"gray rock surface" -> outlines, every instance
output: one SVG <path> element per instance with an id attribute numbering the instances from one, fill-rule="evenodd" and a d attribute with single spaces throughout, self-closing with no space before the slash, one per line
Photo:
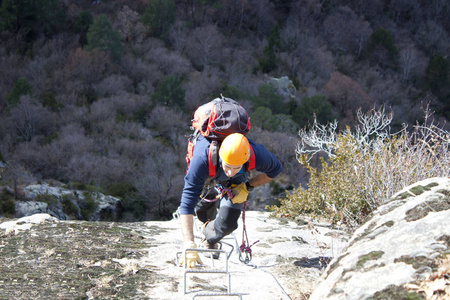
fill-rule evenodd
<path id="1" fill-rule="evenodd" d="M 450 178 L 430 178 L 407 187 L 392 197 L 389 202 L 377 209 L 372 218 L 357 230 L 351 238 L 348 248 L 328 266 L 311 296 L 310 300 L 337 299 L 411 299 L 406 296 L 412 293 L 407 288 L 408 284 L 415 284 L 428 278 L 436 268 L 435 262 L 436 258 L 450 253 Z"/>
<path id="2" fill-rule="evenodd" d="M 107 222 L 65 221 L 54 218 L 47 214 L 35 215 L 13 220 L 0 220 L 0 253 L 2 260 L 0 267 L 0 299 L 138 299 L 192 299 L 198 293 L 227 292 L 228 280 L 226 274 L 210 274 L 206 273 L 188 274 L 186 281 L 186 295 L 184 291 L 184 269 L 176 264 L 177 253 L 182 253 L 183 245 L 179 220 L 123 223 Z M 242 294 L 242 299 L 268 299 L 303 300 L 307 298 L 327 263 L 328 258 L 337 255 L 347 244 L 349 236 L 343 232 L 318 223 L 298 223 L 291 220 L 270 218 L 268 212 L 246 211 L 246 226 L 250 244 L 258 242 L 252 246 L 253 257 L 249 264 L 242 263 L 236 250 L 242 241 L 242 219 L 234 236 L 224 240 L 223 249 L 230 253 L 229 266 L 231 292 Z M 203 264 L 198 270 L 223 269 L 225 257 L 222 253 L 218 260 L 212 261 L 202 256 Z M 235 299 L 237 297 L 203 297 L 198 299 Z M 201 243 L 200 239 L 196 239 L 197 244 Z"/>
<path id="3" fill-rule="evenodd" d="M 97 192 L 85 192 L 78 190 L 67 189 L 59 186 L 51 186 L 44 183 L 26 186 L 24 189 L 24 194 L 28 201 L 16 201 L 16 217 L 22 217 L 40 213 L 46 213 L 61 220 L 79 219 L 80 220 L 85 219 L 81 211 L 81 206 L 85 205 L 91 200 L 92 211 L 88 217 L 88 221 L 114 220 L 118 218 L 122 211 L 122 204 L 120 199 Z M 67 206 L 71 207 L 71 216 L 67 213 Z M 88 195 L 88 200 L 86 195 Z"/>

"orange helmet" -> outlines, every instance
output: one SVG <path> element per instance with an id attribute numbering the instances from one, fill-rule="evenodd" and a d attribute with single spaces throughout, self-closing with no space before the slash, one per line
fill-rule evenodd
<path id="1" fill-rule="evenodd" d="M 249 160 L 251 152 L 249 143 L 247 138 L 243 134 L 237 133 L 233 133 L 226 137 L 223 141 L 220 147 L 219 151 L 219 155 L 222 160 L 226 163 L 230 165 L 240 165 L 245 163 Z"/>

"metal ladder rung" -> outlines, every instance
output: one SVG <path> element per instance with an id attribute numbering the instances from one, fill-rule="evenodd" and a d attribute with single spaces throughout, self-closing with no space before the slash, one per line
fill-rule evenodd
<path id="1" fill-rule="evenodd" d="M 213 270 L 186 270 L 185 273 L 210 273 L 223 274 L 227 274 L 228 272 L 229 271 Z"/>
<path id="2" fill-rule="evenodd" d="M 184 249 L 184 257 L 186 257 L 188 251 L 207 252 L 213 253 L 222 252 L 225 254 L 225 268 L 222 270 L 214 269 L 210 270 L 206 269 L 204 270 L 190 269 L 186 268 L 186 264 L 184 262 L 184 294 L 187 294 L 187 274 L 192 273 L 199 274 L 197 273 L 212 274 L 226 274 L 228 283 L 227 286 L 227 291 L 226 295 L 231 294 L 231 276 L 228 270 L 228 266 L 229 256 L 227 255 L 227 251 L 219 249 L 209 249 L 188 248 Z M 225 294 L 223 293 L 217 293 L 220 294 Z"/>
<path id="3" fill-rule="evenodd" d="M 224 296 L 228 297 L 232 296 L 236 296 L 240 298 L 238 299 L 242 299 L 242 295 L 247 295 L 249 294 L 241 293 L 197 293 L 197 294 L 193 296 L 193 300 L 194 299 L 197 297 L 211 297 Z"/>

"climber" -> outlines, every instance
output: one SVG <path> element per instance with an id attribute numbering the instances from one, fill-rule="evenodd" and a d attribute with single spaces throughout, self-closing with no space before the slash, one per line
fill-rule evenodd
<path id="1" fill-rule="evenodd" d="M 282 172 L 282 166 L 279 160 L 262 145 L 256 143 L 239 133 L 233 133 L 225 138 L 221 144 L 219 150 L 217 171 L 214 177 L 210 179 L 209 166 L 209 149 L 211 141 L 201 135 L 196 142 L 191 161 L 185 177 L 184 187 L 181 198 L 180 211 L 180 219 L 185 248 L 197 248 L 194 238 L 193 227 L 194 213 L 202 224 L 203 239 L 202 246 L 208 249 L 217 249 L 217 243 L 225 236 L 230 234 L 238 227 L 237 223 L 248 194 L 253 188 L 269 182 Z M 191 268 L 202 263 L 197 251 L 187 251 L 186 260 L 186 267 Z M 260 173 L 249 179 L 251 167 Z"/>

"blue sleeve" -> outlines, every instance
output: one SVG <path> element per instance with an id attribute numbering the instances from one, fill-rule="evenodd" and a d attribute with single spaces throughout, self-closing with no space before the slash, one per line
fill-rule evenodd
<path id="1" fill-rule="evenodd" d="M 270 152 L 262 145 L 256 143 L 249 139 L 249 141 L 254 151 L 256 159 L 255 160 L 255 169 L 260 172 L 265 173 L 268 177 L 273 178 L 277 176 L 282 172 L 283 168 L 281 163 L 275 155 Z"/>
<path id="2" fill-rule="evenodd" d="M 200 137 L 197 142 L 194 148 L 193 156 L 190 162 L 189 168 L 184 179 L 184 188 L 181 196 L 180 213 L 183 214 L 194 214 L 194 210 L 202 191 L 204 185 L 209 176 L 208 163 L 208 152 L 210 143 L 204 138 Z"/>

